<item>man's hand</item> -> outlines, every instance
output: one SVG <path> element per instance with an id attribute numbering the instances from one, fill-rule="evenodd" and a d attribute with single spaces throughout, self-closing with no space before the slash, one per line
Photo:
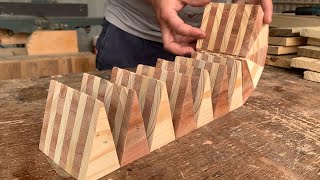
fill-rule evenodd
<path id="1" fill-rule="evenodd" d="M 149 0 L 156 14 L 160 27 L 162 33 L 162 37 L 164 48 L 169 51 L 177 55 L 184 55 L 193 53 L 196 40 L 200 39 L 205 37 L 205 32 L 198 28 L 191 26 L 187 24 L 178 16 L 177 12 L 183 9 L 187 5 L 198 7 L 204 6 L 210 2 L 210 0 Z"/>
<path id="2" fill-rule="evenodd" d="M 264 12 L 264 23 L 266 24 L 270 24 L 272 22 L 273 6 L 272 0 L 235 0 L 232 2 L 239 3 L 243 3 L 254 4 L 261 5 Z"/>

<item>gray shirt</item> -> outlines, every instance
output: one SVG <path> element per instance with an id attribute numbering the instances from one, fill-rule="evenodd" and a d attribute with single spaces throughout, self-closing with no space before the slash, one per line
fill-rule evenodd
<path id="1" fill-rule="evenodd" d="M 160 29 L 157 22 L 155 14 L 151 6 L 147 2 L 147 0 L 106 0 L 106 9 L 105 18 L 111 23 L 121 29 L 129 33 L 142 38 L 153 41 L 162 42 Z M 191 25 L 199 27 L 202 19 L 203 8 L 194 8 L 187 5 L 184 9 L 179 12 L 179 16 L 187 23 Z"/>

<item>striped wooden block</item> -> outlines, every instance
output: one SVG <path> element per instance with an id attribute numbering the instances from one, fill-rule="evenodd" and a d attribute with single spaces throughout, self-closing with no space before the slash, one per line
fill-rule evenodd
<path id="1" fill-rule="evenodd" d="M 147 139 L 143 120 L 142 115 L 140 108 L 138 99 L 135 91 L 119 85 L 114 84 L 108 81 L 92 75 L 87 74 L 83 74 L 83 77 L 81 87 L 81 91 L 99 100 L 104 103 L 109 122 L 114 139 L 115 144 L 121 167 L 124 166 L 136 160 L 149 153 L 149 148 Z"/>
<path id="2" fill-rule="evenodd" d="M 119 168 L 120 167 L 112 134 L 104 106 L 102 102 L 92 97 L 64 85 L 56 81 L 51 81 L 45 111 L 39 146 L 40 150 L 74 178 L 81 179 L 98 179 Z"/>
<path id="3" fill-rule="evenodd" d="M 116 84 L 125 86 L 136 91 L 138 96 L 139 101 L 143 119 L 146 130 L 149 147 L 151 152 L 158 149 L 167 144 L 175 140 L 175 135 L 173 126 L 172 119 L 166 85 L 164 82 L 151 78 L 133 73 L 129 71 L 115 67 L 112 71 L 111 79 L 110 81 Z"/>
<path id="4" fill-rule="evenodd" d="M 268 43 L 268 25 L 263 25 L 263 19 L 264 13 L 260 5 L 240 4 L 211 3 L 206 6 L 203 17 L 201 29 L 206 32 L 206 38 L 198 40 L 197 47 L 197 51 L 207 51 L 243 57 L 247 58 L 261 65 L 264 64 L 266 54 Z"/>
<path id="5" fill-rule="evenodd" d="M 212 92 L 210 84 L 210 77 L 208 71 L 206 70 L 201 69 L 183 65 L 177 64 L 173 62 L 164 60 L 162 59 L 158 59 L 156 67 L 163 70 L 179 72 L 188 75 L 191 79 L 192 91 L 194 108 L 193 109 L 198 128 L 203 126 L 207 124 L 213 120 L 214 119 L 214 115 L 212 107 L 212 99 L 211 92 Z"/>
<path id="6" fill-rule="evenodd" d="M 190 76 L 183 74 L 175 72 L 158 69 L 148 66 L 138 65 L 136 72 L 138 74 L 143 75 L 160 80 L 166 83 L 167 90 L 169 97 L 171 113 L 173 118 L 173 122 L 176 138 L 179 138 L 187 134 L 196 129 L 197 126 L 193 109 L 194 108 L 193 101 L 191 82 Z"/>

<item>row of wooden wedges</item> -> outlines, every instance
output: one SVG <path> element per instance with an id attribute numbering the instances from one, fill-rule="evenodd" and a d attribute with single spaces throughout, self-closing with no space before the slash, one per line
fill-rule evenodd
<path id="1" fill-rule="evenodd" d="M 110 81 L 88 74 L 83 74 L 80 92 L 56 81 L 51 81 L 48 95 L 39 148 L 51 159 L 73 177 L 79 179 L 95 179 L 106 175 L 122 166 L 126 165 L 159 148 L 224 115 L 242 106 L 254 90 L 262 72 L 263 68 L 249 60 L 210 53 L 195 53 L 193 58 L 177 57 L 175 62 L 159 59 L 156 67 L 152 67 L 141 65 L 137 67 L 136 73 L 115 67 L 112 72 Z"/>

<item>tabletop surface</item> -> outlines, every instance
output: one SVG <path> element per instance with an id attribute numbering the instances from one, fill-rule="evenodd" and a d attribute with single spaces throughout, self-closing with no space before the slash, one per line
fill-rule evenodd
<path id="1" fill-rule="evenodd" d="M 320 84 L 307 81 L 302 79 L 302 73 L 295 70 L 284 70 L 267 66 L 256 90 L 244 106 L 229 114 L 146 156 L 110 174 L 102 179 L 200 179 L 292 179 L 320 179 Z M 46 98 L 50 80 L 55 79 L 72 87 L 79 89 L 82 77 L 80 73 L 64 76 L 48 77 L 20 80 L 0 81 L 0 179 L 59 179 L 68 178 L 67 174 L 53 164 L 38 148 Z M 93 74 L 109 79 L 110 71 L 96 72 Z"/>

